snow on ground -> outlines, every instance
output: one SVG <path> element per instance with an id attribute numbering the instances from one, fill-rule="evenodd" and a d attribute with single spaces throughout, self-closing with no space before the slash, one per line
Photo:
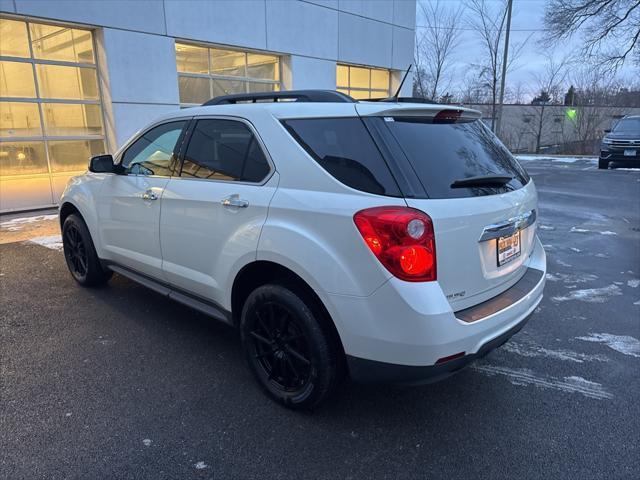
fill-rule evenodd
<path id="1" fill-rule="evenodd" d="M 36 237 L 29 239 L 29 242 L 37 244 L 53 250 L 62 250 L 63 248 L 62 240 L 61 235 L 53 235 L 49 236 Z"/>
<path id="2" fill-rule="evenodd" d="M 606 333 L 592 333 L 588 336 L 575 337 L 580 340 L 597 343 L 602 343 L 614 350 L 629 356 L 640 357 L 640 341 L 634 337 L 623 335 L 614 335 Z"/>
<path id="3" fill-rule="evenodd" d="M 58 217 L 57 213 L 53 215 L 43 215 L 28 217 L 23 217 L 15 218 L 0 223 L 0 228 L 6 229 L 10 231 L 16 231 L 22 229 L 26 225 L 44 221 L 56 220 Z"/>
<path id="4" fill-rule="evenodd" d="M 595 164 L 597 163 L 597 157 L 585 157 L 577 156 L 579 157 L 566 156 L 558 157 L 560 156 L 537 155 L 514 155 L 518 160 L 523 162 L 532 161 L 551 161 L 565 163 L 574 163 L 580 161 L 584 161 Z"/>

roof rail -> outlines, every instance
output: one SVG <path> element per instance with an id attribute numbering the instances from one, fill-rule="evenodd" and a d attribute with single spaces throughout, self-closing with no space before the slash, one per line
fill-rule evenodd
<path id="1" fill-rule="evenodd" d="M 325 102 L 352 103 L 356 102 L 353 98 L 341 92 L 329 90 L 290 90 L 292 91 L 270 92 L 264 92 L 244 94 L 236 94 L 220 96 L 214 98 L 204 103 L 203 106 L 243 103 L 272 102 L 288 101 L 299 102 Z"/>

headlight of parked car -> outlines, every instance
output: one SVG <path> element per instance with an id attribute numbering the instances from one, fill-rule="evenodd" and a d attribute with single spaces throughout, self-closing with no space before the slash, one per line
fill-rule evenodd
<path id="1" fill-rule="evenodd" d="M 610 144 L 614 142 L 610 139 L 605 137 L 606 138 L 603 138 L 602 142 L 605 144 Z"/>

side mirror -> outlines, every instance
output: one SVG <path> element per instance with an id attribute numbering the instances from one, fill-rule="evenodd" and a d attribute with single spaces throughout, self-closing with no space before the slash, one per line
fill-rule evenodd
<path id="1" fill-rule="evenodd" d="M 607 133 L 611 133 L 611 129 L 605 129 L 604 131 L 605 135 Z"/>
<path id="2" fill-rule="evenodd" d="M 96 173 L 115 173 L 115 168 L 113 156 L 109 154 L 104 154 L 91 157 L 89 164 L 89 171 Z"/>

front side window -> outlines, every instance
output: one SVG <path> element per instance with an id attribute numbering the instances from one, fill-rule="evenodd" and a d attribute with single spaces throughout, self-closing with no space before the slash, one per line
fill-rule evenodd
<path id="1" fill-rule="evenodd" d="M 223 95 L 239 93 L 271 92 L 280 90 L 280 62 L 278 56 L 265 54 L 185 44 L 176 43 L 176 59 L 178 74 L 180 104 L 184 107 L 199 105 L 212 98 Z"/>
<path id="2" fill-rule="evenodd" d="M 283 122 L 290 133 L 307 152 L 317 162 L 337 180 L 348 186 L 361 191 L 388 196 L 401 196 L 399 188 L 390 171 L 363 122 L 360 118 L 317 118 L 309 119 L 288 120 Z"/>
<path id="3" fill-rule="evenodd" d="M 270 167 L 264 154 L 257 140 L 249 128 L 243 123 L 238 121 L 218 119 L 204 119 L 197 122 L 186 151 L 181 172 L 181 177 L 230 181 L 239 181 L 257 183 L 262 181 L 269 173 Z"/>
<path id="4" fill-rule="evenodd" d="M 175 156 L 176 145 L 186 121 L 177 121 L 164 124 L 151 129 L 145 133 L 140 137 L 127 149 L 123 155 L 121 164 L 124 168 L 126 173 L 141 175 L 152 175 L 167 176 L 171 175 L 171 164 Z"/>

